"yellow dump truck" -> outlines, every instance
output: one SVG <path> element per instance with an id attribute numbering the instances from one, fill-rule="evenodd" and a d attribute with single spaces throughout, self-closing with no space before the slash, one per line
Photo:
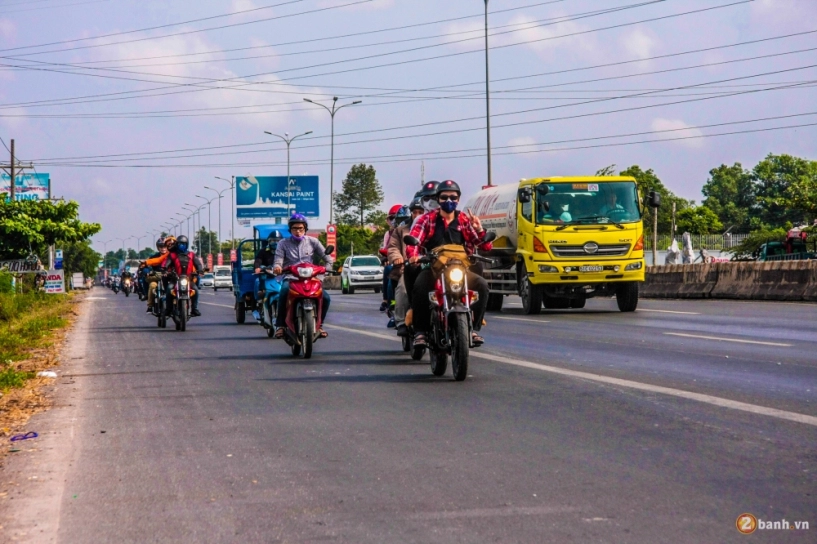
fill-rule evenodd
<path id="1" fill-rule="evenodd" d="M 500 311 L 506 295 L 517 294 L 521 296 L 525 313 L 536 314 L 544 307 L 550 309 L 583 308 L 587 298 L 616 296 L 620 311 L 635 311 L 638 301 L 639 283 L 644 281 L 644 231 L 642 223 L 643 205 L 658 207 L 660 198 L 652 192 L 647 203 L 642 202 L 636 180 L 631 177 L 551 177 L 522 180 L 518 183 L 486 187 L 467 202 L 465 206 L 480 218 L 485 229 L 497 233 L 494 249 L 485 255 L 494 258 L 494 264 L 486 267 L 484 274 L 490 285 L 488 311 Z"/>

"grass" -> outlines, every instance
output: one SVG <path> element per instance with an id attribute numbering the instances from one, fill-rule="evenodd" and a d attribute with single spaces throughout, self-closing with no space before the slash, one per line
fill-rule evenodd
<path id="1" fill-rule="evenodd" d="M 47 346 L 51 340 L 51 332 L 67 325 L 69 321 L 66 317 L 71 309 L 71 297 L 62 295 L 48 295 L 41 293 L 14 294 L 0 293 L 0 362 L 0 389 L 5 390 L 24 386 L 27 379 L 34 377 L 34 373 L 15 368 L 14 362 L 28 358 L 33 350 Z"/>

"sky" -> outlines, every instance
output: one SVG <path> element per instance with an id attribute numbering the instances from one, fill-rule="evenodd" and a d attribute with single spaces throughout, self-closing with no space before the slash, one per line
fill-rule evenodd
<path id="1" fill-rule="evenodd" d="M 216 177 L 286 175 L 286 146 L 264 132 L 295 135 L 313 131 L 291 143 L 291 174 L 320 176 L 321 214 L 309 227 L 322 229 L 329 219 L 330 115 L 304 98 L 328 105 L 363 101 L 340 111 L 335 118 L 335 191 L 353 163 L 373 164 L 385 192 L 384 208 L 409 201 L 424 179 L 456 179 L 467 197 L 487 182 L 485 76 L 484 3 L 477 0 L 173 0 L 0 0 L 0 138 L 15 139 L 18 158 L 51 175 L 54 196 L 79 201 L 82 220 L 102 223 L 103 231 L 94 239 L 97 250 L 117 248 L 122 242 L 101 243 L 134 235 L 145 248 L 163 224 L 179 218 L 184 202 L 201 204 L 229 185 Z M 817 105 L 817 0 L 490 0 L 488 7 L 494 185 L 543 176 L 591 175 L 604 166 L 651 168 L 674 193 L 699 202 L 710 169 L 737 161 L 749 168 L 771 152 L 817 159 Z M 230 190 L 221 199 L 221 238 L 229 238 Z M 211 230 L 218 230 L 218 199 L 211 206 Z M 250 229 L 236 227 L 236 237 L 249 237 Z"/>

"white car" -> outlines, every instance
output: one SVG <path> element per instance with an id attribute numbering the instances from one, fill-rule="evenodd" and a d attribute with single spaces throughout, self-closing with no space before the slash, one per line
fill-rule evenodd
<path id="1" fill-rule="evenodd" d="M 214 267 L 215 277 L 213 286 L 215 291 L 226 288 L 231 291 L 232 287 L 232 274 L 230 266 L 225 266 L 223 265 Z"/>
<path id="2" fill-rule="evenodd" d="M 383 269 L 379 257 L 372 255 L 365 255 L 363 256 L 351 256 L 346 259 L 343 264 L 341 276 L 341 289 L 343 294 L 353 294 L 357 288 L 373 288 L 375 293 L 380 293 L 382 288 L 383 274 Z"/>
<path id="3" fill-rule="evenodd" d="M 201 287 L 213 287 L 215 278 L 212 273 L 206 273 L 200 278 L 200 283 Z"/>

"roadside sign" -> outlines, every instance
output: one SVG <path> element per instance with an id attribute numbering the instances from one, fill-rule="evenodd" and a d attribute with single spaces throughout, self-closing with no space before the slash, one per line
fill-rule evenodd
<path id="1" fill-rule="evenodd" d="M 217 262 L 219 266 L 222 266 L 223 264 L 224 257 L 223 253 L 219 253 L 217 257 Z"/>
<path id="2" fill-rule="evenodd" d="M 41 263 L 37 260 L 31 261 L 23 259 L 17 260 L 0 261 L 0 269 L 3 269 L 13 273 L 34 273 L 39 272 L 42 268 Z"/>
<path id="3" fill-rule="evenodd" d="M 63 250 L 59 249 L 58 248 L 55 252 L 54 268 L 58 270 L 63 268 Z"/>
<path id="4" fill-rule="evenodd" d="M 103 260 L 99 260 L 98 263 L 98 267 L 99 269 L 103 268 L 104 264 L 104 262 Z"/>
<path id="5" fill-rule="evenodd" d="M 332 253 L 333 258 L 337 256 L 337 226 L 332 224 L 326 226 L 326 237 L 327 245 L 331 245 L 336 246 Z"/>
<path id="6" fill-rule="evenodd" d="M 236 176 L 236 215 L 239 220 L 252 218 L 257 219 L 279 217 L 289 217 L 290 213 L 296 211 L 308 217 L 319 217 L 319 180 L 318 176 L 280 176 L 248 176 Z"/>
<path id="7" fill-rule="evenodd" d="M 207 268 L 211 270 L 212 270 L 213 266 L 213 256 L 212 254 L 208 254 L 207 257 Z"/>
<path id="8" fill-rule="evenodd" d="M 65 294 L 64 270 L 54 270 L 49 270 L 46 277 L 44 285 L 44 291 L 49 294 Z"/>
<path id="9" fill-rule="evenodd" d="M 237 260 L 237 253 L 235 249 L 231 249 L 230 252 L 230 258 L 231 262 L 236 262 Z"/>

